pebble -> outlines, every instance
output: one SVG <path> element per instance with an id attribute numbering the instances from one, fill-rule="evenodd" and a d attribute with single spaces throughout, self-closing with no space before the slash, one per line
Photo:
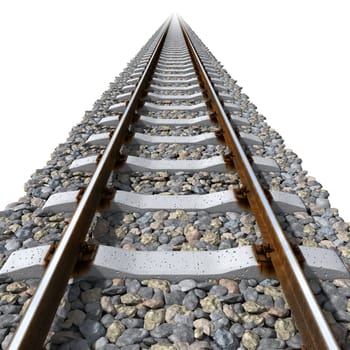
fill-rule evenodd
<path id="1" fill-rule="evenodd" d="M 201 300 L 200 299 L 200 304 L 204 312 L 210 313 L 218 309 L 221 309 L 221 303 L 219 299 L 219 298 L 213 295 L 208 295 L 207 297 Z"/>
<path id="2" fill-rule="evenodd" d="M 127 317 L 134 317 L 137 311 L 135 306 L 116 305 L 115 305 L 115 309 L 118 315 L 117 316 L 121 319 Z"/>
<path id="3" fill-rule="evenodd" d="M 248 350 L 254 350 L 258 347 L 260 340 L 258 335 L 251 331 L 247 330 L 248 331 L 245 331 L 242 337 L 242 345 Z"/>
<path id="4" fill-rule="evenodd" d="M 27 289 L 28 288 L 26 284 L 22 282 L 14 282 L 7 285 L 6 290 L 7 292 L 18 293 L 23 291 Z"/>
<path id="5" fill-rule="evenodd" d="M 188 312 L 184 306 L 173 304 L 174 305 L 170 305 L 166 310 L 165 317 L 165 321 L 168 323 L 175 323 L 174 319 L 177 313 L 185 314 L 188 313 Z"/>
<path id="6" fill-rule="evenodd" d="M 20 319 L 20 316 L 15 314 L 7 314 L 3 315 L 0 315 L 0 329 L 8 328 L 12 327 L 16 324 L 17 324 Z"/>
<path id="7" fill-rule="evenodd" d="M 114 320 L 114 316 L 111 314 L 105 314 L 101 319 L 101 323 L 103 324 L 105 328 L 109 328 L 108 327 Z"/>
<path id="8" fill-rule="evenodd" d="M 194 340 L 193 332 L 192 327 L 182 324 L 175 324 L 174 326 L 172 335 L 169 336 L 169 338 L 173 343 L 182 342 L 192 343 Z"/>
<path id="9" fill-rule="evenodd" d="M 108 345 L 108 340 L 107 342 L 106 338 L 102 337 L 98 339 L 95 343 L 95 350 L 101 350 L 107 347 Z"/>
<path id="10" fill-rule="evenodd" d="M 99 338 L 105 335 L 105 329 L 101 323 L 95 320 L 87 319 L 79 326 L 79 329 L 82 334 L 88 342 L 90 344 L 91 344 Z"/>
<path id="11" fill-rule="evenodd" d="M 144 321 L 142 319 L 136 318 L 125 318 L 121 320 L 121 323 L 127 328 L 142 328 L 144 324 Z"/>
<path id="12" fill-rule="evenodd" d="M 251 313 L 260 313 L 265 310 L 264 306 L 261 305 L 253 301 L 248 301 L 244 303 L 243 302 L 242 306 L 245 311 Z"/>
<path id="13" fill-rule="evenodd" d="M 316 201 L 316 205 L 320 207 L 321 208 L 330 208 L 330 203 L 328 199 L 322 198 L 317 198 Z"/>
<path id="14" fill-rule="evenodd" d="M 293 349 L 301 349 L 303 345 L 303 344 L 302 340 L 299 334 L 292 336 L 291 338 L 287 340 L 287 346 Z"/>
<path id="15" fill-rule="evenodd" d="M 150 299 L 143 301 L 142 305 L 147 307 L 151 309 L 156 309 L 164 306 L 164 301 L 162 300 Z"/>
<path id="16" fill-rule="evenodd" d="M 19 249 L 21 246 L 21 244 L 19 240 L 15 239 L 9 239 L 6 241 L 5 248 L 8 252 L 13 251 Z"/>
<path id="17" fill-rule="evenodd" d="M 188 242 L 193 242 L 198 241 L 201 236 L 198 229 L 194 226 L 192 225 L 187 225 L 184 230 L 184 234 Z"/>
<path id="18" fill-rule="evenodd" d="M 121 301 L 123 304 L 130 305 L 136 305 L 142 302 L 143 299 L 140 296 L 129 293 L 128 293 L 121 296 Z"/>
<path id="19" fill-rule="evenodd" d="M 227 279 L 220 279 L 218 284 L 226 288 L 228 292 L 234 294 L 238 292 L 238 285 L 236 281 Z"/>
<path id="20" fill-rule="evenodd" d="M 251 287 L 248 287 L 244 290 L 243 291 L 244 299 L 247 301 L 256 301 L 258 297 L 258 293 L 255 289 Z M 266 292 L 265 294 L 267 294 Z"/>
<path id="21" fill-rule="evenodd" d="M 293 321 L 292 318 L 286 318 L 284 319 L 278 319 L 275 324 L 275 328 L 276 332 L 278 338 L 282 340 L 288 340 L 293 336 L 295 335 L 296 329 Z"/>
<path id="22" fill-rule="evenodd" d="M 151 336 L 157 338 L 165 338 L 169 336 L 173 333 L 173 324 L 167 323 L 163 323 L 153 329 L 150 333 Z"/>
<path id="23" fill-rule="evenodd" d="M 284 347 L 285 349 L 285 343 L 283 340 L 277 339 L 267 338 L 263 338 L 262 340 L 261 338 L 259 345 L 257 349 L 260 350 L 283 349 Z"/>
<path id="24" fill-rule="evenodd" d="M 169 282 L 165 280 L 151 279 L 152 280 L 148 280 L 147 285 L 148 287 L 156 289 L 156 288 L 161 289 L 164 293 L 168 293 L 169 291 L 170 286 Z"/>
<path id="25" fill-rule="evenodd" d="M 195 280 L 191 279 L 186 279 L 181 281 L 180 281 L 178 285 L 179 285 L 181 291 L 183 292 L 187 292 L 197 287 L 197 282 Z"/>
<path id="26" fill-rule="evenodd" d="M 67 315 L 67 319 L 71 321 L 73 325 L 79 326 L 82 324 L 86 316 L 85 312 L 82 311 L 78 309 L 74 309 L 76 310 L 71 310 Z"/>
<path id="27" fill-rule="evenodd" d="M 165 344 L 155 344 L 153 345 L 152 345 L 150 349 L 153 350 L 177 350 L 177 347 L 173 346 L 175 345 Z"/>
<path id="28" fill-rule="evenodd" d="M 81 299 L 84 304 L 90 304 L 95 302 L 99 302 L 101 295 L 101 289 L 99 288 L 92 288 L 94 289 L 89 289 L 81 293 Z"/>
<path id="29" fill-rule="evenodd" d="M 163 321 L 164 323 L 165 315 L 165 310 L 163 309 L 159 309 L 155 310 L 151 310 L 146 313 L 144 319 L 144 328 L 149 331 L 153 330 L 155 328 L 161 324 Z"/>
<path id="30" fill-rule="evenodd" d="M 197 308 L 199 301 L 198 297 L 196 296 L 194 292 L 191 291 L 186 294 L 186 295 L 183 299 L 182 305 L 183 304 L 186 308 L 188 310 L 193 311 Z"/>
<path id="31" fill-rule="evenodd" d="M 113 321 L 109 326 L 107 329 L 106 336 L 108 340 L 112 343 L 115 343 L 117 340 L 125 330 L 125 326 L 119 321 Z"/>
<path id="32" fill-rule="evenodd" d="M 142 328 L 129 328 L 131 329 L 126 329 L 123 333 L 117 340 L 116 345 L 120 347 L 122 347 L 133 344 L 141 342 L 142 340 L 148 336 L 149 332 L 146 330 Z"/>
<path id="33" fill-rule="evenodd" d="M 185 296 L 185 293 L 181 291 L 176 290 L 169 293 L 166 293 L 164 297 L 165 299 L 165 303 L 168 304 L 182 304 Z"/>
<path id="34" fill-rule="evenodd" d="M 212 349 L 207 341 L 195 341 L 190 345 L 189 350 L 201 350 Z"/>
<path id="35" fill-rule="evenodd" d="M 214 334 L 214 338 L 217 344 L 223 348 L 228 349 L 236 349 L 239 345 L 239 341 L 237 337 L 233 334 L 226 330 L 222 329 L 218 329 Z"/>
<path id="36" fill-rule="evenodd" d="M 195 327 L 194 333 L 194 337 L 197 338 L 197 339 L 202 337 L 203 335 L 204 334 L 210 336 L 212 335 L 214 328 L 213 323 L 210 321 L 204 318 L 202 318 L 195 320 L 193 323 L 194 329 Z"/>

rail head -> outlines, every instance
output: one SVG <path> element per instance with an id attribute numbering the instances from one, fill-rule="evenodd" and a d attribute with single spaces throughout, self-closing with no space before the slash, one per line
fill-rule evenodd
<path id="1" fill-rule="evenodd" d="M 225 141 L 233 155 L 236 169 L 242 182 L 248 189 L 247 198 L 264 238 L 272 247 L 271 259 L 277 275 L 280 281 L 305 345 L 307 349 L 339 349 L 339 346 L 320 308 L 289 242 L 285 235 L 257 177 L 244 151 L 210 79 L 197 51 L 194 43 L 190 36 L 187 24 L 180 18 L 181 27 L 192 58 L 193 63 L 197 70 L 199 78 L 202 82 L 218 121 L 223 130 Z"/>
<path id="2" fill-rule="evenodd" d="M 155 47 L 149 60 L 139 80 L 127 106 L 109 143 L 106 148 L 90 182 L 86 189 L 56 250 L 42 278 L 29 306 L 20 323 L 8 348 L 10 350 L 18 350 L 41 349 L 45 340 L 60 301 L 77 260 L 81 243 L 83 242 L 88 232 L 109 177 L 114 166 L 115 156 L 119 152 L 124 140 L 125 135 L 132 118 L 152 74 L 159 57 L 172 18 L 168 19 L 159 29 Z"/>

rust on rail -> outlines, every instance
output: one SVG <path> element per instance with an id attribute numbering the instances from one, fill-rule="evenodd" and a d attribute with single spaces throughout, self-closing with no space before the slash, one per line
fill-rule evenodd
<path id="1" fill-rule="evenodd" d="M 97 252 L 97 244 L 89 244 L 85 241 L 80 244 L 80 248 L 77 260 L 72 272 L 72 277 L 78 277 L 82 275 L 89 270 L 93 262 Z M 44 267 L 47 267 L 51 261 L 58 246 L 58 242 L 54 242 L 50 247 L 44 258 Z"/>

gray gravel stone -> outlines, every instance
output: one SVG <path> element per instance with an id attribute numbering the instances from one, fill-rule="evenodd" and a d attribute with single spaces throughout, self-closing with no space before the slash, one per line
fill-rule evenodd
<path id="1" fill-rule="evenodd" d="M 182 292 L 186 292 L 191 290 L 192 289 L 196 288 L 197 284 L 198 283 L 194 280 L 190 279 L 186 279 L 179 282 L 179 285 Z"/>
<path id="2" fill-rule="evenodd" d="M 122 335 L 118 338 L 116 345 L 121 347 L 141 342 L 144 338 L 148 336 L 149 332 L 146 330 L 142 328 L 129 328 L 131 329 L 126 329 Z"/>
<path id="3" fill-rule="evenodd" d="M 257 303 L 266 307 L 272 307 L 274 306 L 274 302 L 272 297 L 270 295 L 260 294 L 259 294 L 257 299 Z"/>
<path id="4" fill-rule="evenodd" d="M 114 295 L 120 295 L 125 293 L 126 291 L 126 286 L 112 286 L 110 287 L 105 289 L 101 292 L 105 295 L 113 296 Z"/>
<path id="5" fill-rule="evenodd" d="M 243 326 L 239 323 L 235 323 L 235 325 L 234 323 L 230 329 L 230 333 L 231 332 L 237 336 L 239 338 L 241 338 L 242 337 L 245 330 Z"/>
<path id="6" fill-rule="evenodd" d="M 105 337 L 101 337 L 95 342 L 94 347 L 95 345 L 95 350 L 103 350 L 108 343 L 107 339 Z"/>
<path id="7" fill-rule="evenodd" d="M 193 315 L 194 313 L 195 318 L 199 319 L 200 318 L 204 318 L 208 317 L 207 313 L 206 313 L 200 308 L 198 308 L 194 310 Z"/>
<path id="8" fill-rule="evenodd" d="M 74 340 L 61 346 L 60 345 L 60 350 L 62 349 L 63 350 L 86 350 L 90 349 L 90 347 L 88 343 L 85 339 L 76 339 L 78 340 Z"/>
<path id="9" fill-rule="evenodd" d="M 195 291 L 194 292 L 197 297 L 201 299 L 205 297 L 206 296 L 206 292 L 204 290 L 197 288 L 193 290 Z"/>
<path id="10" fill-rule="evenodd" d="M 235 294 L 228 293 L 228 294 L 220 298 L 224 303 L 231 304 L 238 303 L 243 301 L 243 297 L 242 295 L 237 293 Z"/>
<path id="11" fill-rule="evenodd" d="M 147 299 L 148 299 L 152 298 L 153 294 L 153 289 L 149 287 L 141 287 L 138 291 L 138 295 L 139 295 L 144 298 Z"/>
<path id="12" fill-rule="evenodd" d="M 19 239 L 23 241 L 31 237 L 32 235 L 32 231 L 29 229 L 21 228 L 23 229 L 20 229 L 15 232 L 15 236 Z"/>
<path id="13" fill-rule="evenodd" d="M 122 324 L 127 328 L 142 328 L 144 323 L 142 319 L 134 318 L 126 318 L 122 320 L 121 319 Z"/>
<path id="14" fill-rule="evenodd" d="M 140 282 L 137 280 L 126 280 L 125 284 L 126 284 L 127 289 L 127 293 L 136 294 L 137 294 L 141 286 Z"/>
<path id="15" fill-rule="evenodd" d="M 21 306 L 15 305 L 1 305 L 0 308 L 0 313 L 3 314 L 18 314 L 20 312 L 21 308 Z"/>
<path id="16" fill-rule="evenodd" d="M 172 291 L 174 292 L 166 293 L 165 293 L 164 297 L 166 305 L 167 304 L 182 304 L 185 297 L 185 293 L 180 291 Z"/>
<path id="17" fill-rule="evenodd" d="M 105 328 L 107 328 L 111 325 L 114 320 L 114 317 L 110 314 L 106 314 L 101 318 L 101 322 Z"/>
<path id="18" fill-rule="evenodd" d="M 298 334 L 296 335 L 295 335 L 288 340 L 286 342 L 287 346 L 293 349 L 301 349 L 303 345 L 303 344 L 302 340 L 299 334 Z"/>
<path id="19" fill-rule="evenodd" d="M 336 310 L 333 314 L 334 318 L 338 321 L 343 322 L 350 322 L 350 313 L 343 310 Z"/>
<path id="20" fill-rule="evenodd" d="M 192 311 L 196 309 L 198 305 L 199 301 L 198 297 L 197 297 L 193 291 L 191 291 L 187 293 L 182 302 L 182 303 L 187 309 Z"/>
<path id="21" fill-rule="evenodd" d="M 6 241 L 5 247 L 7 251 L 11 251 L 19 249 L 21 246 L 21 244 L 19 240 L 15 239 L 10 239 Z"/>
<path id="22" fill-rule="evenodd" d="M 281 349 L 285 348 L 285 343 L 283 340 L 267 338 L 262 338 L 264 339 L 261 339 L 258 347 L 257 350 L 268 350 L 277 349 Z"/>
<path id="23" fill-rule="evenodd" d="M 210 289 L 209 294 L 211 294 L 221 297 L 227 294 L 228 291 L 227 288 L 220 285 L 216 285 L 214 286 Z"/>
<path id="24" fill-rule="evenodd" d="M 20 316 L 15 314 L 6 314 L 4 315 L 0 315 L 0 329 L 12 327 L 16 324 L 17 324 L 20 319 Z"/>
<path id="25" fill-rule="evenodd" d="M 245 289 L 243 293 L 245 301 L 256 301 L 258 297 L 258 293 L 257 292 L 254 288 L 250 287 L 247 287 L 246 290 Z"/>
<path id="26" fill-rule="evenodd" d="M 320 207 L 321 208 L 330 208 L 330 203 L 328 199 L 324 198 L 317 198 L 316 201 L 316 205 Z"/>
<path id="27" fill-rule="evenodd" d="M 173 332 L 174 325 L 169 323 L 164 323 L 158 326 L 150 332 L 150 334 L 152 337 L 159 338 L 164 338 L 170 336 Z"/>
<path id="28" fill-rule="evenodd" d="M 8 329 L 0 329 L 0 342 L 1 344 L 4 340 L 9 331 Z"/>
<path id="29" fill-rule="evenodd" d="M 182 324 L 176 324 L 173 329 L 173 331 L 172 335 L 169 336 L 169 338 L 173 343 L 178 342 L 186 342 L 190 343 L 193 342 L 194 339 L 192 327 L 187 326 Z"/>
<path id="30" fill-rule="evenodd" d="M 347 299 L 345 296 L 341 296 L 336 294 L 335 295 L 331 295 L 329 299 L 330 300 L 325 303 L 324 303 L 323 307 L 325 310 L 332 311 L 341 310 L 345 310 L 347 306 Z"/>
<path id="31" fill-rule="evenodd" d="M 239 345 L 239 341 L 237 337 L 233 334 L 226 330 L 222 329 L 219 329 L 215 331 L 214 335 L 214 339 L 218 345 L 225 349 L 236 349 Z"/>
<path id="32" fill-rule="evenodd" d="M 208 292 L 214 284 L 208 281 L 204 282 L 201 282 L 197 284 L 197 290 L 196 288 L 195 293 L 198 289 L 202 294 L 204 290 L 205 291 Z M 197 296 L 201 298 L 200 294 L 199 296 L 198 294 Z"/>
<path id="33" fill-rule="evenodd" d="M 80 331 L 90 344 L 92 343 L 105 334 L 105 329 L 101 323 L 97 321 L 89 319 L 86 319 L 79 327 Z"/>
<path id="34" fill-rule="evenodd" d="M 274 338 L 276 337 L 276 333 L 274 329 L 265 327 L 256 327 L 258 328 L 253 328 L 252 331 L 257 334 L 260 338 Z"/>
<path id="35" fill-rule="evenodd" d="M 98 320 L 100 319 L 102 315 L 102 311 L 101 307 L 99 303 L 92 303 L 90 304 L 86 304 L 85 307 L 85 312 L 87 313 L 87 317 L 91 319 Z"/>
<path id="36" fill-rule="evenodd" d="M 190 328 L 192 328 L 193 320 L 193 316 L 180 314 L 179 313 L 175 315 L 174 319 L 175 323 L 184 325 Z"/>
<path id="37" fill-rule="evenodd" d="M 141 347 L 137 344 L 133 344 L 135 345 L 128 345 L 123 347 L 123 350 L 139 350 L 140 348 Z"/>
<path id="38" fill-rule="evenodd" d="M 14 334 L 12 332 L 8 334 L 7 334 L 1 344 L 2 348 L 3 349 L 7 349 Z"/>

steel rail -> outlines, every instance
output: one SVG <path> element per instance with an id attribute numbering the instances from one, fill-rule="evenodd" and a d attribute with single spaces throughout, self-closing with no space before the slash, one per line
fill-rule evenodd
<path id="1" fill-rule="evenodd" d="M 264 238 L 272 247 L 271 259 L 276 273 L 292 311 L 304 343 L 307 349 L 332 350 L 340 349 L 307 281 L 302 269 L 276 217 L 260 183 L 256 176 L 250 163 L 231 124 L 211 82 L 188 32 L 187 25 L 180 17 L 180 24 L 194 64 L 197 69 L 200 79 L 203 83 L 219 123 L 223 130 L 225 141 L 233 155 L 235 168 L 238 173 L 243 184 L 247 186 L 248 190 L 247 196 L 251 207 Z"/>
<path id="2" fill-rule="evenodd" d="M 76 264 L 80 246 L 88 232 L 109 177 L 115 164 L 116 155 L 119 153 L 132 118 L 156 65 L 170 24 L 171 17 L 160 28 L 155 48 L 129 102 L 95 171 L 91 180 L 72 217 L 71 221 L 58 246 L 44 274 L 29 306 L 8 348 L 10 350 L 22 350 L 41 349 L 71 274 Z"/>

